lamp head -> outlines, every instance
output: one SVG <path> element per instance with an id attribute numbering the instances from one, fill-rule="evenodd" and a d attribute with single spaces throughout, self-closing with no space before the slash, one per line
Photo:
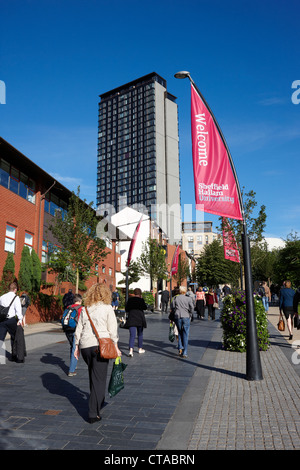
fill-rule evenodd
<path id="1" fill-rule="evenodd" d="M 177 72 L 174 76 L 175 78 L 180 79 L 188 78 L 190 77 L 190 73 L 187 71 L 181 71 Z"/>

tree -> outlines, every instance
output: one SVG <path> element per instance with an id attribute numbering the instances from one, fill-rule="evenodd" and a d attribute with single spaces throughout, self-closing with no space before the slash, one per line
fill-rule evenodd
<path id="1" fill-rule="evenodd" d="M 267 216 L 265 211 L 266 207 L 262 204 L 257 214 L 253 214 L 253 213 L 257 205 L 257 202 L 255 198 L 256 194 L 252 189 L 247 193 L 244 192 L 244 188 L 242 188 L 242 194 L 244 209 L 246 228 L 247 226 L 247 233 L 252 244 L 262 241 L 264 229 L 265 229 Z M 240 253 L 242 253 L 242 241 L 243 225 L 243 221 L 238 220 L 234 219 L 230 219 L 230 226 L 236 239 L 237 244 L 239 248 Z M 222 218 L 220 218 L 221 224 L 221 232 L 223 229 Z"/>
<path id="2" fill-rule="evenodd" d="M 33 271 L 32 260 L 29 247 L 25 245 L 23 248 L 21 255 L 21 259 L 18 279 L 19 285 L 20 290 L 23 290 L 29 292 L 32 290 L 32 275 Z"/>
<path id="3" fill-rule="evenodd" d="M 139 265 L 142 273 L 150 275 L 151 280 L 155 283 L 160 279 L 167 279 L 167 268 L 165 255 L 165 251 L 162 247 L 158 242 L 158 241 L 149 237 L 146 243 L 143 243 L 143 250 L 141 255 L 138 260 Z"/>
<path id="4" fill-rule="evenodd" d="M 85 200 L 80 200 L 80 190 L 78 186 L 77 195 L 73 192 L 70 198 L 67 212 L 63 219 L 58 213 L 55 217 L 53 222 L 49 228 L 55 238 L 61 247 L 55 254 L 56 262 L 61 266 L 70 266 L 75 270 L 76 276 L 76 292 L 78 292 L 78 286 L 80 277 L 84 279 L 96 274 L 95 267 L 105 258 L 107 254 L 105 241 L 97 237 L 96 229 L 100 219 L 96 214 L 92 206 L 93 203 L 87 204 Z"/>
<path id="5" fill-rule="evenodd" d="M 251 246 L 251 254 L 252 252 L 252 247 L 261 242 L 263 238 L 263 233 L 266 226 L 266 220 L 267 218 L 265 205 L 261 205 L 258 211 L 256 210 L 257 204 L 256 198 L 256 193 L 252 190 L 246 193 L 245 192 L 244 186 L 241 190 L 244 209 L 244 217 L 248 235 Z M 241 266 L 243 266 L 244 262 L 242 244 L 243 221 L 235 219 L 230 219 L 229 222 L 230 227 L 235 237 L 239 249 Z M 223 223 L 222 218 L 220 218 L 221 224 L 221 231 L 226 228 Z M 251 258 L 252 265 L 253 267 L 253 261 Z"/>
<path id="6" fill-rule="evenodd" d="M 42 271 L 40 259 L 34 249 L 33 248 L 31 252 L 32 264 L 32 290 L 36 292 L 40 292 L 41 281 L 41 277 Z"/>
<path id="7" fill-rule="evenodd" d="M 297 233 L 290 233 L 287 238 L 285 247 L 278 250 L 278 255 L 277 259 L 275 263 L 274 276 L 274 281 L 280 285 L 281 285 L 283 281 L 289 279 L 292 283 L 293 287 L 300 287 L 300 240 Z"/>
<path id="8" fill-rule="evenodd" d="M 141 270 L 138 262 L 134 261 L 132 261 L 129 263 L 128 272 L 128 285 L 129 285 L 135 282 L 138 282 L 141 277 Z M 118 284 L 126 284 L 126 277 L 127 273 L 126 271 L 121 273 L 124 277 L 125 278 L 118 282 Z"/>
<path id="9" fill-rule="evenodd" d="M 197 261 L 196 268 L 196 275 L 197 281 L 200 285 L 205 283 L 211 286 L 216 286 L 223 283 L 229 283 L 235 285 L 237 285 L 240 272 L 239 264 L 225 259 L 224 256 L 224 250 L 220 240 L 216 239 L 210 245 L 206 245 L 203 251 Z"/>
<path id="10" fill-rule="evenodd" d="M 15 267 L 14 256 L 12 252 L 8 252 L 5 264 L 3 268 L 1 284 L 0 285 L 0 295 L 1 295 L 9 291 L 9 287 L 11 283 L 15 280 Z"/>
<path id="11" fill-rule="evenodd" d="M 177 273 L 173 276 L 179 285 L 181 285 L 184 280 L 189 276 L 190 272 L 189 267 L 189 263 L 187 259 L 185 257 L 183 253 L 180 253 L 178 260 L 178 268 Z"/>

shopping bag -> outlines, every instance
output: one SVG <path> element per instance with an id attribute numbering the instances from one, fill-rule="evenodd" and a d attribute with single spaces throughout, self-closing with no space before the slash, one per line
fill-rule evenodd
<path id="1" fill-rule="evenodd" d="M 127 365 L 122 362 L 121 357 L 117 357 L 113 365 L 113 366 L 109 383 L 108 390 L 109 396 L 112 397 L 114 396 L 121 391 L 124 387 L 124 382 L 123 371 L 126 369 Z"/>
<path id="2" fill-rule="evenodd" d="M 174 342 L 175 338 L 174 327 L 174 325 L 171 321 L 170 323 L 169 330 L 169 338 L 170 342 Z"/>

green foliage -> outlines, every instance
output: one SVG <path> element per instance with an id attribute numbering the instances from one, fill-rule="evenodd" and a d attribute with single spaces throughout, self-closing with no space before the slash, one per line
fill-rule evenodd
<path id="1" fill-rule="evenodd" d="M 224 250 L 220 240 L 214 240 L 210 245 L 206 245 L 197 262 L 196 269 L 196 277 L 199 284 L 205 283 L 210 286 L 215 286 L 219 284 L 228 283 L 237 286 L 240 275 L 240 268 L 239 264 L 225 259 L 224 256 Z"/>
<path id="2" fill-rule="evenodd" d="M 223 346 L 225 350 L 240 352 L 245 352 L 247 347 L 246 342 L 246 297 L 244 291 L 238 291 L 233 294 L 226 296 L 223 300 L 223 308 L 221 314 L 221 323 L 223 330 Z M 268 349 L 270 344 L 269 339 L 267 316 L 261 300 L 259 296 L 254 296 L 254 304 L 256 319 L 257 333 L 259 349 L 265 351 Z"/>
<path id="3" fill-rule="evenodd" d="M 7 292 L 9 291 L 9 286 L 15 279 L 15 266 L 14 257 L 13 253 L 9 252 L 8 251 L 5 264 L 3 268 L 2 278 L 0 286 L 0 295 L 2 295 Z"/>
<path id="4" fill-rule="evenodd" d="M 138 262 L 134 261 L 132 261 L 129 263 L 128 270 L 128 285 L 129 285 L 135 282 L 138 282 L 141 276 L 141 270 Z M 124 277 L 125 278 L 118 282 L 118 284 L 126 284 L 126 271 L 121 273 Z"/>
<path id="5" fill-rule="evenodd" d="M 29 292 L 32 290 L 32 274 L 33 270 L 31 254 L 28 246 L 24 246 L 22 251 L 21 258 L 19 273 L 18 279 L 20 291 L 21 290 Z"/>
<path id="6" fill-rule="evenodd" d="M 32 290 L 36 292 L 40 292 L 41 281 L 41 277 L 42 271 L 40 259 L 34 249 L 33 248 L 31 253 L 32 263 Z"/>
<path id="7" fill-rule="evenodd" d="M 153 295 L 152 292 L 146 291 L 145 290 L 142 294 L 142 296 L 144 300 L 147 305 L 153 305 L 155 304 L 155 300 Z"/>
<path id="8" fill-rule="evenodd" d="M 56 262 L 60 273 L 70 265 L 76 274 L 76 292 L 78 292 L 78 287 L 79 279 L 86 279 L 92 275 L 96 274 L 95 267 L 100 264 L 107 254 L 105 241 L 97 237 L 97 226 L 100 220 L 92 207 L 93 203 L 87 204 L 85 200 L 82 201 L 79 197 L 79 187 L 76 196 L 73 192 L 69 201 L 68 210 L 63 220 L 60 216 L 56 216 L 49 229 L 58 242 L 62 249 L 55 253 Z M 52 270 L 55 269 L 52 263 Z"/>
<path id="9" fill-rule="evenodd" d="M 274 276 L 274 281 L 280 285 L 281 285 L 284 280 L 289 279 L 294 287 L 300 286 L 300 240 L 297 234 L 292 233 L 288 237 L 286 241 L 286 246 L 278 251 L 278 255 L 275 263 Z"/>
<path id="10" fill-rule="evenodd" d="M 167 279 L 167 268 L 166 264 L 165 251 L 159 243 L 154 239 L 149 238 L 146 243 L 143 244 L 143 250 L 138 262 L 139 262 L 141 272 L 149 274 L 152 280 L 156 281 L 159 279 Z"/>

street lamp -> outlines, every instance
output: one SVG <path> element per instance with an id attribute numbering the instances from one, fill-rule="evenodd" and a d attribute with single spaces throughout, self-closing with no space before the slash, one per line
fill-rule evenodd
<path id="1" fill-rule="evenodd" d="M 257 336 L 256 321 L 253 297 L 252 276 L 250 246 L 250 242 L 247 233 L 243 203 L 239 182 L 237 176 L 231 155 L 225 139 L 218 123 L 212 112 L 200 91 L 192 79 L 188 71 L 179 71 L 174 76 L 175 78 L 180 79 L 188 78 L 192 84 L 211 115 L 225 147 L 230 162 L 236 185 L 243 219 L 242 221 L 243 225 L 242 242 L 245 273 L 246 310 L 246 339 L 247 343 L 246 358 L 246 376 L 248 380 L 261 380 L 262 376 L 261 365 L 258 346 Z"/>
<path id="2" fill-rule="evenodd" d="M 180 71 L 178 72 L 173 76 L 178 79 L 183 79 L 189 77 L 187 78 L 191 78 L 190 75 L 191 74 L 187 71 Z"/>

